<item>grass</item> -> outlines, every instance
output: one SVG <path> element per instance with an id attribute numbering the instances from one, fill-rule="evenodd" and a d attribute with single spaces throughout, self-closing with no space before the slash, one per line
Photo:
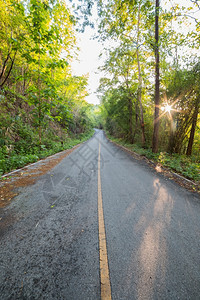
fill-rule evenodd
<path id="1" fill-rule="evenodd" d="M 185 155 L 174 154 L 170 154 L 166 152 L 152 153 L 151 149 L 145 149 L 140 147 L 136 144 L 130 144 L 124 141 L 123 139 L 115 138 L 109 135 L 106 135 L 110 138 L 109 139 L 117 143 L 118 144 L 122 145 L 128 149 L 137 153 L 142 156 L 144 156 L 149 159 L 155 161 L 153 162 L 159 163 L 163 166 L 168 168 L 182 175 L 187 178 L 192 180 L 196 182 L 200 182 L 200 162 L 198 157 L 194 156 L 189 157 Z"/>
<path id="2" fill-rule="evenodd" d="M 64 143 L 58 142 L 53 142 L 51 143 L 51 147 L 47 148 L 44 144 L 40 147 L 42 148 L 36 147 L 31 151 L 35 153 L 24 153 L 24 151 L 21 152 L 23 153 L 17 153 L 13 152 L 8 156 L 5 152 L 1 151 L 0 152 L 0 178 L 1 180 L 3 174 L 7 173 L 16 169 L 21 168 L 27 165 L 27 164 L 36 162 L 41 159 L 47 157 L 64 150 L 70 149 L 76 145 L 89 139 L 94 134 L 94 130 L 91 130 L 91 131 L 80 135 L 75 137 L 68 138 Z"/>

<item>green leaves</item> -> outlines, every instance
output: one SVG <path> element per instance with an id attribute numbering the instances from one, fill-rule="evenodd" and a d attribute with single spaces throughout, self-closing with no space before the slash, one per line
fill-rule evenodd
<path id="1" fill-rule="evenodd" d="M 0 48 L 0 120 L 0 173 L 19 167 L 56 152 L 72 146 L 76 142 L 70 140 L 69 134 L 83 133 L 89 130 L 93 124 L 91 118 L 92 106 L 85 102 L 87 80 L 87 76 L 72 76 L 70 62 L 75 54 L 76 46 L 75 27 L 74 29 L 75 20 L 65 2 L 61 0 L 55 1 L 30 0 L 29 3 L 10 0 L 0 0 L 0 37 L 1 41 Z"/>

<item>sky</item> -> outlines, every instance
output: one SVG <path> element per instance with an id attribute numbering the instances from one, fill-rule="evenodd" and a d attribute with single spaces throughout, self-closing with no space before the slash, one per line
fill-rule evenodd
<path id="1" fill-rule="evenodd" d="M 95 32 L 93 29 L 88 27 L 85 31 L 84 33 L 78 33 L 78 46 L 80 50 L 78 61 L 73 61 L 72 64 L 72 71 L 77 75 L 89 75 L 88 84 L 88 89 L 87 89 L 90 94 L 90 95 L 86 97 L 86 101 L 93 104 L 99 104 L 99 100 L 95 92 L 97 89 L 99 85 L 99 81 L 102 76 L 98 70 L 98 67 L 102 65 L 102 63 L 99 59 L 99 54 L 103 51 L 103 47 L 97 40 L 92 38 Z"/>

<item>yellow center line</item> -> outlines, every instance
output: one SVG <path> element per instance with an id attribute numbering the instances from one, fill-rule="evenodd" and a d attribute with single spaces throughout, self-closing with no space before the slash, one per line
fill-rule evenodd
<path id="1" fill-rule="evenodd" d="M 101 183 L 100 162 L 100 152 L 101 148 L 100 147 L 100 142 L 99 144 L 98 167 L 98 213 L 99 233 L 99 242 L 100 270 L 101 290 L 101 300 L 110 300 L 112 299 L 111 294 L 111 289 L 108 264 L 107 248 L 106 241 L 105 226 L 104 222 L 103 205 L 102 198 Z"/>

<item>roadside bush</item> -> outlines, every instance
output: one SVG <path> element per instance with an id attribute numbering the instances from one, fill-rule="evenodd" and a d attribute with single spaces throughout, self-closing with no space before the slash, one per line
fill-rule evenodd
<path id="1" fill-rule="evenodd" d="M 11 171 L 18 168 L 21 168 L 30 163 L 34 163 L 40 159 L 50 156 L 58 152 L 62 151 L 66 149 L 69 149 L 78 144 L 87 140 L 94 134 L 94 130 L 91 130 L 91 131 L 80 135 L 76 137 L 67 138 L 62 144 L 59 140 L 59 142 L 51 141 L 52 142 L 48 144 L 49 148 L 45 147 L 48 145 L 42 145 L 41 147 L 37 146 L 35 146 L 29 150 L 33 153 L 30 153 L 24 154 L 25 151 L 23 147 L 21 149 L 21 153 L 17 153 L 13 151 L 12 153 L 8 153 L 6 146 L 3 146 L 0 150 L 0 175 Z"/>

